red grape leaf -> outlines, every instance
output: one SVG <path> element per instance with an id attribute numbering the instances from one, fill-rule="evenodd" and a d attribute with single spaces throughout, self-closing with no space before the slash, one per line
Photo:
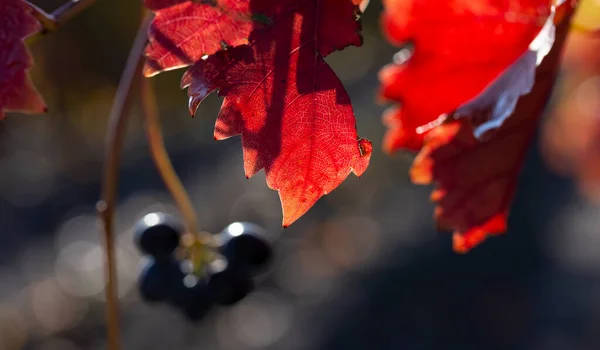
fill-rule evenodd
<path id="1" fill-rule="evenodd" d="M 416 129 L 432 122 L 434 127 L 443 115 L 454 111 L 466 102 L 477 96 L 521 56 L 526 52 L 551 13 L 550 0 L 522 0 L 518 1 L 496 0 L 432 0 L 428 1 L 406 0 L 384 0 L 385 10 L 382 20 L 384 31 L 391 42 L 400 45 L 410 43 L 415 47 L 409 60 L 406 48 L 398 54 L 399 62 L 388 65 L 379 73 L 382 83 L 381 92 L 382 98 L 401 102 L 403 107 L 387 114 L 386 123 L 390 128 L 384 144 L 386 151 L 391 152 L 400 148 L 419 149 L 423 137 Z"/>
<path id="2" fill-rule="evenodd" d="M 155 16 L 149 28 L 149 42 L 145 52 L 147 59 L 144 69 L 144 75 L 150 77 L 163 71 L 175 69 L 191 65 L 205 55 L 210 55 L 227 46 L 238 46 L 248 43 L 248 37 L 252 28 L 252 21 L 249 10 L 249 0 L 209 0 L 199 1 L 177 0 L 145 0 L 146 6 L 155 11 Z"/>
<path id="3" fill-rule="evenodd" d="M 560 54 L 568 30 L 569 20 L 564 18 L 557 29 L 556 41 L 549 55 L 538 68 L 533 91 L 519 100 L 514 113 L 490 138 L 483 140 L 475 138 L 473 131 L 473 119 L 465 119 L 450 121 L 434 128 L 427 133 L 424 146 L 414 162 L 411 171 L 411 177 L 414 183 L 425 184 L 434 182 L 438 185 L 430 197 L 437 203 L 435 214 L 439 230 L 454 230 L 453 242 L 455 252 L 466 252 L 481 242 L 490 234 L 499 234 L 505 232 L 507 226 L 506 221 L 522 165 L 546 103 L 549 99 L 559 66 Z M 477 114 L 469 117 L 477 120 Z"/>
<path id="4" fill-rule="evenodd" d="M 31 56 L 23 41 L 26 37 L 40 30 L 40 23 L 32 16 L 30 8 L 21 0 L 3 0 L 0 4 L 0 120 L 4 117 L 4 111 L 16 111 L 28 113 L 43 113 L 47 109 L 44 102 L 29 78 L 28 71 L 33 64 Z"/>
<path id="5" fill-rule="evenodd" d="M 279 191 L 283 209 L 283 225 L 288 226 L 305 213 L 322 196 L 332 191 L 352 172 L 359 176 L 367 169 L 371 152 L 371 142 L 357 137 L 354 114 L 349 97 L 342 84 L 322 57 L 350 45 L 361 46 L 360 24 L 356 19 L 359 1 L 339 0 L 283 0 L 276 2 L 263 0 L 251 2 L 251 12 L 264 14 L 269 19 L 264 26 L 255 29 L 251 36 L 249 45 L 223 51 L 197 63 L 183 76 L 182 87 L 189 86 L 190 110 L 193 113 L 201 101 L 211 92 L 218 89 L 219 95 L 225 98 L 215 126 L 215 138 L 219 140 L 241 134 L 244 153 L 244 167 L 247 178 L 264 168 L 268 186 Z"/>

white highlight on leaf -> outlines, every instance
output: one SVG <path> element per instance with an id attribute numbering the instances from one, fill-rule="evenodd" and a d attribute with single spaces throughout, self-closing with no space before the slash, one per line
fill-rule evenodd
<path id="1" fill-rule="evenodd" d="M 412 57 L 413 52 L 410 47 L 404 47 L 395 54 L 393 56 L 393 62 L 398 65 L 404 64 L 406 62 Z"/>
<path id="2" fill-rule="evenodd" d="M 424 125 L 417 128 L 416 131 L 417 134 L 422 134 L 427 132 L 444 123 L 448 117 L 448 115 L 444 113 L 444 114 L 440 115 L 437 119 Z"/>
<path id="3" fill-rule="evenodd" d="M 556 30 L 554 22 L 555 8 L 554 6 L 550 15 L 540 32 L 532 42 L 529 47 L 529 51 L 536 52 L 536 66 L 539 66 L 543 60 L 547 55 L 550 51 L 554 43 L 555 39 L 555 34 Z"/>
<path id="4" fill-rule="evenodd" d="M 474 129 L 474 136 L 479 139 L 487 132 L 501 126 L 504 122 L 514 111 L 520 97 L 531 92 L 535 81 L 536 69 L 551 50 L 555 40 L 555 32 L 554 17 L 556 9 L 553 5 L 551 13 L 541 30 L 531 43 L 527 51 L 522 55 L 478 95 L 459 107 L 454 114 L 455 118 L 465 117 L 482 112 L 486 114 L 485 122 Z M 566 0 L 559 0 L 557 6 Z"/>

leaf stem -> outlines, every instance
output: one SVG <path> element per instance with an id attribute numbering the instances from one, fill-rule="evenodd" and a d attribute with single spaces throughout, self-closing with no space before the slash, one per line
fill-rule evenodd
<path id="1" fill-rule="evenodd" d="M 42 34 L 55 31 L 66 22 L 97 1 L 95 0 L 71 0 L 64 4 L 50 14 L 41 9 L 37 6 L 27 1 L 24 2 L 32 9 L 32 13 L 34 17 L 39 20 L 43 27 Z"/>
<path id="2" fill-rule="evenodd" d="M 106 283 L 105 289 L 108 345 L 109 350 L 120 350 L 117 291 L 117 278 L 113 222 L 116 205 L 118 182 L 118 173 L 120 162 L 120 156 L 126 131 L 128 117 L 133 101 L 132 93 L 142 71 L 143 64 L 142 55 L 147 39 L 147 30 L 152 16 L 146 13 L 139 29 L 127 61 L 125 69 L 120 81 L 110 115 L 107 129 L 105 159 L 105 170 L 103 182 L 102 198 L 96 206 L 103 223 L 105 246 L 105 260 L 104 264 Z"/>

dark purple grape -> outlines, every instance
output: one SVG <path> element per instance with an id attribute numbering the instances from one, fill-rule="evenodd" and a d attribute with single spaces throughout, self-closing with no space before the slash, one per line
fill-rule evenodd
<path id="1" fill-rule="evenodd" d="M 249 269 L 243 267 L 243 265 L 229 265 L 223 270 L 215 273 L 209 277 L 208 284 L 208 288 L 212 299 L 216 304 L 228 306 L 237 303 L 254 290 L 254 284 Z"/>
<path id="2" fill-rule="evenodd" d="M 213 306 L 209 293 L 206 281 L 197 279 L 197 278 L 191 275 L 184 275 L 183 272 L 181 277 L 174 286 L 173 291 L 169 298 L 169 302 L 183 312 L 190 321 L 199 321 L 202 319 L 209 313 Z"/>
<path id="3" fill-rule="evenodd" d="M 226 257 L 230 266 L 236 266 L 236 270 L 240 265 L 246 265 L 253 273 L 265 267 L 271 261 L 273 254 L 272 248 L 266 237 L 266 230 L 256 224 L 245 222 L 235 222 L 226 227 L 219 235 L 221 245 L 220 249 L 222 254 Z"/>
<path id="4" fill-rule="evenodd" d="M 176 261 L 172 260 L 158 261 L 152 258 L 148 257 L 141 270 L 138 285 L 140 294 L 143 300 L 147 302 L 159 302 L 164 301 L 169 298 L 175 281 L 177 281 L 180 271 Z"/>
<path id="5" fill-rule="evenodd" d="M 137 246 L 143 253 L 148 254 L 159 260 L 168 259 L 179 244 L 181 235 L 184 229 L 179 221 L 173 216 L 163 213 L 150 213 L 136 223 L 134 230 L 134 239 Z"/>

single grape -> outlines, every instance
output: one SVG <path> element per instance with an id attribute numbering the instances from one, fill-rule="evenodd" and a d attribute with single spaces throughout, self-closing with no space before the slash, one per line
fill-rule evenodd
<path id="1" fill-rule="evenodd" d="M 241 300 L 254 290 L 254 283 L 249 269 L 242 265 L 233 265 L 229 264 L 224 270 L 214 273 L 209 277 L 208 286 L 211 298 L 217 304 L 226 306 L 235 304 Z"/>
<path id="2" fill-rule="evenodd" d="M 200 293 L 196 293 L 196 298 L 190 300 L 185 307 L 181 307 L 187 319 L 193 322 L 197 322 L 200 321 L 212 310 L 213 306 L 212 300 L 208 298 L 206 291 Z"/>
<path id="3" fill-rule="evenodd" d="M 235 222 L 226 227 L 219 235 L 221 247 L 220 248 L 221 252 L 228 260 L 229 266 L 247 265 L 253 273 L 265 267 L 271 261 L 273 254 L 272 248 L 266 237 L 266 230 L 256 224 L 245 222 Z"/>
<path id="4" fill-rule="evenodd" d="M 136 223 L 134 230 L 134 239 L 137 246 L 142 252 L 150 255 L 159 260 L 168 259 L 179 244 L 180 236 L 184 230 L 180 222 L 173 216 L 163 213 L 149 213 Z"/>
<path id="5" fill-rule="evenodd" d="M 183 312 L 190 321 L 199 321 L 209 313 L 213 306 L 208 290 L 207 282 L 192 275 L 186 275 L 182 273 L 181 278 L 174 284 L 173 292 L 169 298 L 169 302 L 176 307 L 183 311 Z"/>
<path id="6" fill-rule="evenodd" d="M 150 257 L 146 257 L 141 269 L 138 285 L 140 294 L 143 300 L 150 302 L 158 302 L 165 301 L 170 295 L 172 291 L 173 282 L 177 280 L 179 272 L 176 260 L 170 260 L 158 261 Z"/>

